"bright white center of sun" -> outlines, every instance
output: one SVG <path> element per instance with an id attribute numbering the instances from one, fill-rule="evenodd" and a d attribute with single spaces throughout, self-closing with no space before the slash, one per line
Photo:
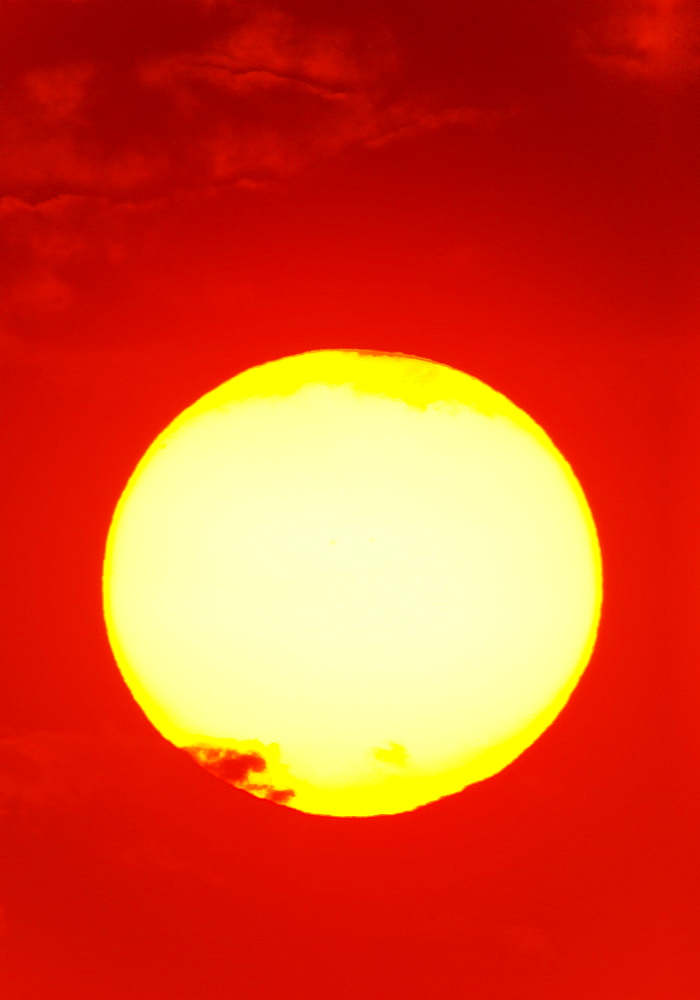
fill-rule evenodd
<path id="1" fill-rule="evenodd" d="M 335 351 L 296 356 L 243 373 L 184 412 L 156 441 L 134 473 L 114 515 L 105 565 L 105 613 L 115 657 L 136 699 L 162 734 L 226 780 L 256 794 L 309 812 L 350 815 L 400 812 L 450 794 L 501 769 L 531 743 L 561 710 L 585 666 L 593 645 L 601 601 L 600 558 L 592 518 L 571 469 L 538 426 L 497 392 L 453 369 L 404 356 Z"/>

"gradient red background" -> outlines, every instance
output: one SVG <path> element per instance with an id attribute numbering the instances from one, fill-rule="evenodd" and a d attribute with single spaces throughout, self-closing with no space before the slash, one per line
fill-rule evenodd
<path id="1" fill-rule="evenodd" d="M 693 1000 L 700 992 L 696 959 L 698 712 L 698 347 L 700 18 L 696 4 L 679 0 L 483 0 L 212 2 L 2 0 L 3 148 L 0 152 L 2 247 L 2 529 L 3 603 L 0 771 L 2 849 L 0 993 L 9 1000 L 105 1000 L 206 997 L 527 1000 Z M 598 644 L 589 669 L 564 713 L 538 743 L 500 775 L 409 815 L 358 820 L 312 817 L 252 799 L 209 776 L 157 736 L 130 698 L 111 657 L 101 615 L 100 578 L 104 543 L 114 505 L 133 467 L 156 434 L 194 399 L 253 363 L 321 347 L 357 347 L 417 354 L 461 368 L 503 392 L 541 423 L 578 472 L 598 524 L 605 567 L 605 603 Z"/>

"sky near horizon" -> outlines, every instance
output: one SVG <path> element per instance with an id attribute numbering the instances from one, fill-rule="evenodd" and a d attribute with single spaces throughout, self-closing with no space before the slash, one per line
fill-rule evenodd
<path id="1" fill-rule="evenodd" d="M 692 886 L 697 882 L 698 634 L 697 462 L 700 288 L 700 12 L 690 0 L 374 0 L 279 0 L 0 0 L 0 357 L 2 436 L 3 689 L 0 718 L 0 990 L 7 1000 L 246 997 L 364 998 L 692 1000 L 698 992 Z M 305 815 L 250 798 L 214 779 L 161 739 L 134 704 L 114 665 L 101 616 L 101 565 L 112 511 L 130 473 L 152 440 L 186 405 L 249 366 L 305 350 L 346 347 L 409 353 L 461 368 L 505 394 L 540 423 L 574 467 L 597 521 L 603 558 L 605 594 L 599 641 L 585 677 L 558 721 L 502 774 L 410 814 L 351 821 Z"/>

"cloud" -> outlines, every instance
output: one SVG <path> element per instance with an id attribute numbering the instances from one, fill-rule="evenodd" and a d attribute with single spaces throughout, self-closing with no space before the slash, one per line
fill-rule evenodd
<path id="1" fill-rule="evenodd" d="M 125 197 L 131 191 L 144 187 L 153 178 L 155 161 L 152 153 L 131 135 L 120 134 L 120 121 L 115 112 L 116 95 L 109 92 L 109 83 L 117 85 L 118 80 L 106 81 L 104 70 L 96 64 L 76 64 L 68 62 L 24 72 L 6 83 L 3 113 L 4 125 L 1 145 L 0 184 L 3 194 L 34 202 L 46 200 L 65 194 L 107 194 L 113 197 Z"/>
<path id="2" fill-rule="evenodd" d="M 42 320 L 51 322 L 69 311 L 76 301 L 76 286 L 104 276 L 121 261 L 125 253 L 124 234 L 124 209 L 117 209 L 104 198 L 61 195 L 34 205 L 14 197 L 0 198 L 0 238 L 3 250 L 2 260 L 4 291 L 0 308 L 0 321 L 4 321 L 6 337 L 10 328 Z"/>
<path id="3" fill-rule="evenodd" d="M 93 797 L 99 787 L 105 755 L 92 741 L 79 734 L 38 733 L 29 735 L 5 735 L 0 740 L 0 817 L 26 819 L 38 809 L 51 808 L 60 803 L 62 807 L 69 807 Z"/>
<path id="4" fill-rule="evenodd" d="M 267 764 L 263 756 L 257 752 L 242 753 L 229 748 L 205 746 L 191 746 L 183 748 L 198 764 L 215 776 L 238 788 L 267 799 L 278 804 L 287 804 L 294 796 L 294 791 L 290 789 L 277 789 L 272 785 L 263 781 L 252 779 L 253 774 L 265 775 Z"/>
<path id="5" fill-rule="evenodd" d="M 491 122 L 496 120 L 499 116 L 493 113 L 489 114 L 481 110 L 457 107 L 434 112 L 413 107 L 408 114 L 408 109 L 395 109 L 394 113 L 395 123 L 393 128 L 388 116 L 386 123 L 386 130 L 374 138 L 367 140 L 367 145 L 373 147 L 382 146 L 400 139 L 408 138 L 422 133 L 436 130 L 451 125 L 459 125 Z"/>
<path id="6" fill-rule="evenodd" d="M 0 233 L 4 287 L 0 317 L 5 326 L 5 353 L 12 350 L 9 331 L 82 329 L 78 313 L 92 295 L 104 301 L 119 286 L 121 266 L 135 250 L 135 233 L 147 239 L 149 211 L 165 204 L 213 195 L 222 189 L 256 190 L 362 148 L 376 148 L 446 128 L 462 128 L 493 119 L 493 114 L 426 96 L 424 87 L 414 85 L 400 45 L 374 22 L 322 24 L 308 11 L 292 16 L 267 4 L 181 3 L 174 18 L 169 4 L 154 4 L 149 18 L 134 20 L 138 9 L 128 0 L 114 6 L 58 0 L 33 8 L 31 25 L 22 21 L 23 45 L 0 61 Z M 26 3 L 16 0 L 19 21 Z M 132 18 L 128 34 L 121 22 Z"/>
<path id="7" fill-rule="evenodd" d="M 694 0 L 625 0 L 616 11 L 580 37 L 581 46 L 592 61 L 602 67 L 635 78 L 658 82 L 682 79 L 696 73 L 700 67 L 700 14 Z"/>
<path id="8" fill-rule="evenodd" d="M 42 840 L 59 843 L 66 833 L 78 843 L 84 839 L 95 845 L 110 864 L 175 871 L 189 871 L 210 884 L 234 882 L 240 886 L 249 844 L 270 821 L 265 805 L 227 787 L 223 782 L 209 782 L 184 754 L 154 734 L 152 738 L 138 738 L 115 732 L 31 732 L 6 734 L 0 737 L 0 852 L 8 839 L 35 852 Z M 282 838 L 285 827 L 284 817 L 274 816 Z M 230 838 L 231 827 L 243 831 L 235 841 Z"/>
<path id="9" fill-rule="evenodd" d="M 0 183 L 3 193 L 33 204 L 67 195 L 105 197 L 114 202 L 131 202 L 236 184 L 250 187 L 288 176 L 361 145 L 377 145 L 450 124 L 472 124 L 480 115 L 471 108 L 438 108 L 400 95 L 407 78 L 395 41 L 378 28 L 332 28 L 291 16 L 267 5 L 218 6 L 217 31 L 202 32 L 207 5 L 184 4 L 178 17 L 191 20 L 193 41 L 185 46 L 182 36 L 163 38 L 136 36 L 132 49 L 110 54 L 105 48 L 106 21 L 87 59 L 85 43 L 77 45 L 71 37 L 25 64 L 15 61 L 5 73 L 4 137 L 0 151 Z M 88 35 L 97 30 L 88 15 L 94 4 L 71 4 L 73 21 Z M 60 309 L 61 291 L 48 285 L 42 294 Z M 167 5 L 156 5 L 151 13 L 151 27 L 168 12 Z M 58 2 L 46 6 L 45 11 L 66 5 Z"/>
<path id="10" fill-rule="evenodd" d="M 41 113 L 44 124 L 58 123 L 69 121 L 79 122 L 88 94 L 88 89 L 95 72 L 94 67 L 88 64 L 78 65 L 69 64 L 42 70 L 29 71 L 24 77 L 24 84 L 29 100 Z"/>

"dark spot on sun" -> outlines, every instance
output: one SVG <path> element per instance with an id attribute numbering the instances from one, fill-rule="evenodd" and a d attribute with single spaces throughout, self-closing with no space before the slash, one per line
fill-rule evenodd
<path id="1" fill-rule="evenodd" d="M 257 753 L 243 753 L 227 748 L 205 747 L 194 746 L 183 748 L 203 767 L 215 776 L 234 784 L 239 785 L 246 783 L 251 772 L 258 773 L 264 772 L 267 765 L 261 754 Z"/>
<path id="2" fill-rule="evenodd" d="M 278 804 L 286 804 L 295 794 L 294 790 L 290 789 L 284 790 L 274 790 L 272 789 L 264 796 L 268 799 Z"/>
<path id="3" fill-rule="evenodd" d="M 262 754 L 255 752 L 242 753 L 228 747 L 191 746 L 181 748 L 201 766 L 215 776 L 238 788 L 252 793 L 281 805 L 286 804 L 295 794 L 292 789 L 276 789 L 270 784 L 251 781 L 251 775 L 264 773 L 267 769 L 267 764 Z"/>
<path id="4" fill-rule="evenodd" d="M 386 763 L 401 766 L 406 765 L 408 758 L 408 754 L 406 749 L 403 745 L 393 742 L 389 742 L 388 748 L 380 747 L 376 747 L 371 750 L 376 760 Z"/>

